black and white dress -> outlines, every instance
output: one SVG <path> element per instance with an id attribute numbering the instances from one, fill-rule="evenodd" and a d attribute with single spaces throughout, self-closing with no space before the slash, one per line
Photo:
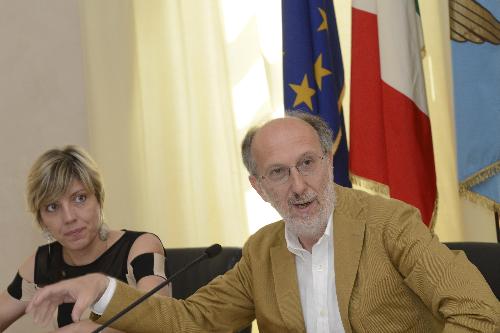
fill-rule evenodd
<path id="1" fill-rule="evenodd" d="M 142 254 L 133 259 L 129 266 L 127 262 L 129 252 L 136 239 L 145 232 L 126 231 L 117 241 L 92 263 L 81 266 L 71 266 L 64 262 L 61 243 L 55 242 L 42 246 L 37 249 L 35 258 L 34 283 L 24 280 L 18 273 L 7 289 L 9 294 L 14 298 L 25 301 L 29 301 L 38 287 L 42 287 L 63 280 L 97 272 L 116 278 L 133 286 L 143 277 L 153 275 L 160 276 L 166 278 L 167 274 L 164 255 L 153 253 Z M 61 327 L 72 323 L 71 314 L 74 304 L 69 303 L 59 305 L 55 326 Z"/>

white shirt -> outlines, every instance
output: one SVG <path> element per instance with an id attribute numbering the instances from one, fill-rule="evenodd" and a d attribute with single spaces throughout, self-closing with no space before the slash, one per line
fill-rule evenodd
<path id="1" fill-rule="evenodd" d="M 295 255 L 296 268 L 302 308 L 307 332 L 312 333 L 345 332 L 341 320 L 337 297 L 335 281 L 333 240 L 332 233 L 333 215 L 331 215 L 324 234 L 313 247 L 311 253 L 304 249 L 296 236 L 285 226 L 285 234 L 288 250 Z"/>
<path id="2" fill-rule="evenodd" d="M 91 311 L 96 314 L 98 315 L 102 315 L 107 307 L 116 289 L 117 284 L 115 279 L 108 276 L 108 285 L 105 291 L 98 301 L 91 306 Z"/>

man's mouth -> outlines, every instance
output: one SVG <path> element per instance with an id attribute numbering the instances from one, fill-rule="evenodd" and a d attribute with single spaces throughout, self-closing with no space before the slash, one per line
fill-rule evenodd
<path id="1" fill-rule="evenodd" d="M 304 209 L 310 206 L 315 200 L 314 199 L 310 199 L 306 201 L 294 202 L 292 202 L 292 205 L 297 208 L 300 209 Z"/>
<path id="2" fill-rule="evenodd" d="M 312 202 L 307 202 L 303 203 L 299 203 L 294 205 L 297 206 L 297 207 L 303 209 L 301 208 L 305 208 L 309 206 Z"/>

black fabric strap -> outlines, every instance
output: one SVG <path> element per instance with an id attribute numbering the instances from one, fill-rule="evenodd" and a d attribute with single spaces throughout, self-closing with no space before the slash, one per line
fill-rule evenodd
<path id="1" fill-rule="evenodd" d="M 16 275 L 13 280 L 10 284 L 7 289 L 9 295 L 16 299 L 21 300 L 22 296 L 22 280 L 23 280 L 19 273 L 17 271 Z"/>
<path id="2" fill-rule="evenodd" d="M 158 254 L 155 257 L 154 253 L 145 253 L 140 255 L 139 255 L 132 260 L 130 264 L 131 265 L 135 281 L 139 282 L 138 281 L 145 276 L 156 275 L 154 271 L 155 264 L 158 266 L 163 265 L 159 267 L 164 267 L 163 272 L 164 275 L 161 277 L 166 277 L 167 275 L 165 269 L 166 265 L 165 264 L 165 257 Z M 155 260 L 164 260 L 160 264 L 159 262 L 155 263 Z"/>

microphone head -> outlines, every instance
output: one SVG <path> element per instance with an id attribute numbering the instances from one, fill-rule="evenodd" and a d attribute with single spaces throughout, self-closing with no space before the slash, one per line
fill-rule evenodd
<path id="1" fill-rule="evenodd" d="M 220 244 L 213 244 L 205 250 L 205 254 L 206 254 L 208 258 L 211 258 L 216 256 L 221 252 L 222 248 Z"/>

